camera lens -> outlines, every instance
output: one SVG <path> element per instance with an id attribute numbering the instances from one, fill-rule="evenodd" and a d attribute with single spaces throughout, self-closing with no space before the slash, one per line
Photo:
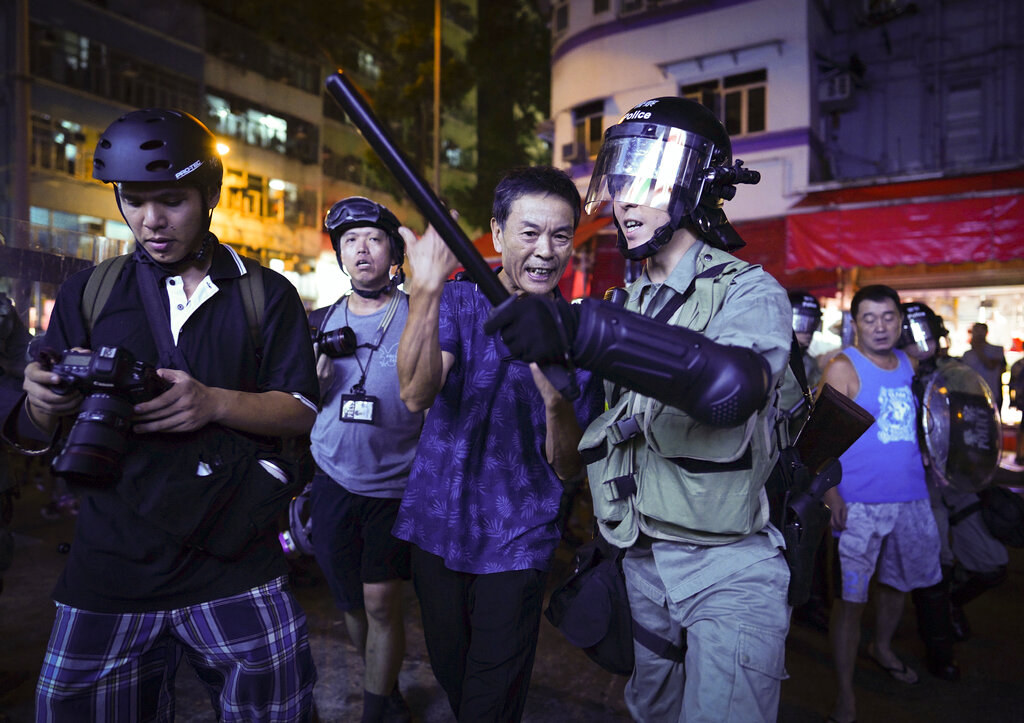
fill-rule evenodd
<path id="1" fill-rule="evenodd" d="M 92 393 L 85 398 L 62 452 L 53 460 L 52 467 L 54 474 L 74 483 L 93 486 L 111 482 L 116 478 L 126 447 L 132 411 L 132 403 L 124 398 L 103 393 Z"/>
<path id="2" fill-rule="evenodd" d="M 355 333 L 350 327 L 346 326 L 338 329 L 323 333 L 319 339 L 319 346 L 320 352 L 332 358 L 338 358 L 351 355 L 356 351 L 357 345 Z"/>

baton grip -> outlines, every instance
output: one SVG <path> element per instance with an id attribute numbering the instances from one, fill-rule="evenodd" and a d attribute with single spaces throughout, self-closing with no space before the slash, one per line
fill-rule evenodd
<path id="1" fill-rule="evenodd" d="M 422 179 L 390 137 L 384 127 L 373 113 L 364 97 L 343 71 L 339 70 L 325 80 L 326 89 L 344 110 L 367 142 L 400 184 L 423 215 L 440 235 L 492 305 L 498 305 L 508 297 L 509 293 L 427 183 Z"/>

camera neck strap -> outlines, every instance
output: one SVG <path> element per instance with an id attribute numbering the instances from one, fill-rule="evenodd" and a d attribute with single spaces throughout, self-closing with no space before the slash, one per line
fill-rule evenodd
<path id="1" fill-rule="evenodd" d="M 157 347 L 159 356 L 158 367 L 177 369 L 191 374 L 189 364 L 181 351 L 174 342 L 171 332 L 168 305 L 164 302 L 167 297 L 161 278 L 153 264 L 141 262 L 136 264 L 138 271 L 139 292 L 143 302 L 152 335 Z"/>
<path id="2" fill-rule="evenodd" d="M 391 322 L 397 310 L 400 299 L 400 291 L 394 289 L 382 319 L 378 326 L 376 342 L 372 344 L 359 344 L 353 356 L 360 370 L 360 379 L 351 389 L 352 394 L 365 394 L 365 382 L 373 355 L 380 346 Z M 348 309 L 348 294 L 337 303 L 344 303 L 345 326 L 349 328 Z M 358 348 L 366 348 L 370 349 L 365 365 L 358 358 Z M 326 326 L 326 317 L 324 323 Z M 331 312 L 326 315 L 329 316 Z"/>

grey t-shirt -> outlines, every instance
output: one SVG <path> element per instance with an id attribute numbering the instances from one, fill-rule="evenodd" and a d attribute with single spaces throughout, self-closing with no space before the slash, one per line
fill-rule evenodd
<path id="1" fill-rule="evenodd" d="M 410 413 L 400 398 L 397 371 L 397 347 L 408 316 L 408 297 L 400 291 L 398 306 L 377 349 L 366 348 L 376 344 L 388 305 L 373 314 L 361 316 L 349 312 L 346 319 L 347 298 L 338 303 L 328 318 L 324 330 L 329 331 L 348 325 L 354 330 L 359 347 L 354 355 L 333 359 L 334 378 L 311 433 L 312 455 L 321 469 L 351 493 L 380 498 L 400 498 L 403 494 L 423 422 L 423 413 Z M 372 424 L 341 420 L 342 400 L 360 380 L 365 369 L 365 394 L 376 398 L 376 422 Z"/>

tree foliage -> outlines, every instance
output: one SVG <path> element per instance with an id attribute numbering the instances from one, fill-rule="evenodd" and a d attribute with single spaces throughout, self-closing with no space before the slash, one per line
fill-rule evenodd
<path id="1" fill-rule="evenodd" d="M 300 53 L 345 69 L 357 68 L 360 50 L 374 55 L 380 71 L 376 79 L 363 76 L 376 113 L 413 164 L 425 177 L 431 164 L 433 144 L 434 3 L 429 0 L 332 0 L 292 0 L 286 4 L 267 0 L 201 0 L 208 9 L 249 27 L 264 37 Z M 442 189 L 470 226 L 487 228 L 493 190 L 502 173 L 511 167 L 549 161 L 549 150 L 536 137 L 536 124 L 548 117 L 550 78 L 550 38 L 545 0 L 477 0 L 476 28 L 463 59 L 446 46 L 442 49 L 441 100 L 444 109 L 456 109 L 475 87 L 477 141 L 476 150 L 476 183 L 468 188 Z M 473 14 L 462 0 L 442 0 L 446 16 L 459 15 L 461 24 L 471 24 Z M 382 165 L 367 151 L 368 167 L 388 188 L 393 188 Z"/>

